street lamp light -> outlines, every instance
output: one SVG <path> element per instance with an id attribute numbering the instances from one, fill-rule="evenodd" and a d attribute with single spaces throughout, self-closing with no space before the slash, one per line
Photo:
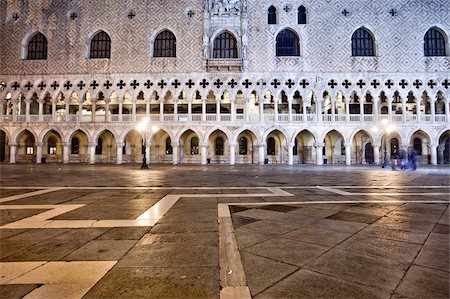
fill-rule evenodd
<path id="1" fill-rule="evenodd" d="M 391 132 L 395 130 L 395 126 L 394 125 L 390 125 L 388 119 L 384 119 L 381 121 L 382 127 L 383 125 L 383 129 L 384 145 L 383 143 L 384 151 L 384 160 L 382 166 L 382 168 L 389 168 L 389 159 L 387 153 L 387 139 L 389 136 Z M 371 129 L 375 132 L 379 131 L 378 130 L 378 127 L 374 127 Z M 386 132 L 386 137 L 385 135 Z"/>
<path id="2" fill-rule="evenodd" d="M 143 159 L 141 167 L 141 169 L 148 169 L 148 167 L 146 157 L 146 141 L 147 129 L 148 119 L 146 118 L 144 118 L 142 122 L 137 126 L 138 131 L 141 132 L 142 136 L 142 143 L 143 155 Z"/>

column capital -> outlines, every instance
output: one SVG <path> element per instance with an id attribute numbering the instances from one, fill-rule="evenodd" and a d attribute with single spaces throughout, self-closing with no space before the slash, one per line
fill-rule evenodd
<path id="1" fill-rule="evenodd" d="M 123 147 L 124 143 L 122 142 L 117 142 L 116 145 L 117 148 L 122 147 Z"/>
<path id="2" fill-rule="evenodd" d="M 9 145 L 13 147 L 16 147 L 20 144 L 16 143 L 9 143 Z"/>
<path id="3" fill-rule="evenodd" d="M 89 142 L 88 146 L 89 145 L 91 147 L 96 147 L 97 145 L 97 143 L 95 142 Z"/>
<path id="4" fill-rule="evenodd" d="M 68 146 L 71 144 L 68 142 L 62 142 L 61 145 L 64 146 Z"/>
<path id="5" fill-rule="evenodd" d="M 263 143 L 259 144 L 258 145 L 259 148 L 264 148 L 265 146 L 265 144 Z"/>
<path id="6" fill-rule="evenodd" d="M 42 142 L 37 142 L 36 141 L 35 146 L 39 147 L 43 147 L 44 145 L 44 143 Z"/>
<path id="7" fill-rule="evenodd" d="M 316 146 L 316 148 L 319 147 L 324 147 L 325 145 L 325 143 L 321 142 L 317 142 L 313 144 L 315 148 Z"/>
<path id="8" fill-rule="evenodd" d="M 178 147 L 180 144 L 176 142 L 171 142 L 171 146 L 174 147 Z"/>

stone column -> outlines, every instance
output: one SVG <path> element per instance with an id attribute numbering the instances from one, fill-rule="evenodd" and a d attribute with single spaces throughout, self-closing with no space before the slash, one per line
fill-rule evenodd
<path id="1" fill-rule="evenodd" d="M 11 104 L 13 104 L 12 107 L 12 113 L 11 113 L 14 123 L 17 119 L 17 101 L 15 101 Z"/>
<path id="2" fill-rule="evenodd" d="M 245 104 L 244 112 L 245 122 L 248 122 L 249 120 L 249 99 L 247 98 L 244 100 Z"/>
<path id="3" fill-rule="evenodd" d="M 316 165 L 323 165 L 323 157 L 322 153 L 323 147 L 326 145 L 323 143 L 317 142 L 313 145 L 316 147 Z"/>
<path id="4" fill-rule="evenodd" d="M 323 121 L 322 114 L 322 109 L 323 99 L 320 99 L 317 97 L 316 107 L 317 119 L 318 122 L 322 122 Z"/>
<path id="5" fill-rule="evenodd" d="M 178 102 L 176 99 L 174 102 L 174 121 L 177 122 L 178 120 Z"/>
<path id="6" fill-rule="evenodd" d="M 123 105 L 122 101 L 119 101 L 119 109 L 118 113 L 119 111 L 118 118 L 119 122 L 122 122 L 122 109 Z"/>
<path id="7" fill-rule="evenodd" d="M 206 100 L 203 100 L 202 103 L 202 121 L 205 122 L 206 120 Z"/>
<path id="8" fill-rule="evenodd" d="M 52 117 L 52 122 L 55 121 L 56 117 L 55 118 L 56 112 L 56 102 L 54 101 L 52 101 L 52 109 L 51 113 Z"/>
<path id="9" fill-rule="evenodd" d="M 26 122 L 29 122 L 30 120 L 30 101 L 27 100 L 25 101 L 26 105 L 26 109 L 25 114 Z"/>
<path id="10" fill-rule="evenodd" d="M 264 100 L 260 100 L 259 103 L 259 112 L 260 116 L 259 118 L 260 122 L 264 122 Z"/>
<path id="11" fill-rule="evenodd" d="M 288 146 L 288 165 L 292 165 L 294 164 L 293 159 L 294 161 L 293 156 L 293 151 L 294 143 L 289 143 Z"/>
<path id="12" fill-rule="evenodd" d="M 303 122 L 307 122 L 306 107 L 306 102 L 304 97 L 302 97 L 302 106 Z"/>
<path id="13" fill-rule="evenodd" d="M 336 101 L 335 99 L 331 99 L 331 114 L 332 118 L 331 121 L 334 122 L 336 121 L 335 117 L 335 113 Z"/>
<path id="14" fill-rule="evenodd" d="M 91 112 L 91 122 L 96 122 L 96 101 L 92 101 Z"/>
<path id="15" fill-rule="evenodd" d="M 136 102 L 134 101 L 132 101 L 132 119 L 134 123 L 136 120 Z"/>
<path id="16" fill-rule="evenodd" d="M 88 146 L 89 154 L 89 164 L 95 164 L 95 149 L 97 144 L 92 142 L 91 143 L 90 142 Z"/>
<path id="17" fill-rule="evenodd" d="M 420 119 L 421 117 L 420 104 L 422 100 L 421 96 L 420 98 L 416 99 L 416 118 L 417 116 L 416 122 L 420 123 L 421 121 Z"/>
<path id="18" fill-rule="evenodd" d="M 374 155 L 374 162 L 376 165 L 380 165 L 380 146 L 379 144 L 375 144 L 373 145 Z"/>
<path id="19" fill-rule="evenodd" d="M 442 144 L 437 147 L 437 155 L 438 153 L 437 159 L 437 163 L 440 164 L 444 164 L 444 156 L 445 144 Z"/>
<path id="20" fill-rule="evenodd" d="M 173 152 L 172 155 L 172 163 L 173 165 L 177 165 L 178 163 L 178 152 L 179 144 L 174 142 L 171 143 Z"/>
<path id="21" fill-rule="evenodd" d="M 221 121 L 220 105 L 220 101 L 217 101 L 216 104 L 216 121 Z"/>
<path id="22" fill-rule="evenodd" d="M 393 116 L 392 109 L 392 100 L 389 96 L 387 101 L 388 103 L 388 117 L 389 121 L 392 121 L 392 114 Z"/>
<path id="23" fill-rule="evenodd" d="M 235 148 L 236 148 L 235 144 L 230 144 L 230 165 L 235 165 Z"/>
<path id="24" fill-rule="evenodd" d="M 70 120 L 69 114 L 70 108 L 70 96 L 67 100 L 66 98 L 65 109 L 64 120 L 65 122 L 69 122 Z"/>
<path id="25" fill-rule="evenodd" d="M 106 100 L 105 103 L 105 122 L 110 122 L 110 118 L 109 115 L 110 113 L 109 108 L 110 100 Z"/>
<path id="26" fill-rule="evenodd" d="M 264 165 L 265 159 L 265 155 L 264 151 L 265 147 L 265 144 L 260 144 L 258 145 L 259 155 L 259 163 L 260 165 Z"/>
<path id="27" fill-rule="evenodd" d="M 146 101 L 146 118 L 149 119 L 150 111 L 150 102 L 148 101 Z"/>
<path id="28" fill-rule="evenodd" d="M 292 121 L 292 100 L 293 100 L 292 96 L 289 96 L 288 99 L 288 120 L 290 124 Z"/>
<path id="29" fill-rule="evenodd" d="M 63 164 L 68 164 L 69 162 L 70 147 L 70 143 L 64 142 L 63 144 L 62 142 L 63 150 Z"/>
<path id="30" fill-rule="evenodd" d="M 15 164 L 16 162 L 16 157 L 17 143 L 11 143 L 10 146 L 10 164 Z"/>
<path id="31" fill-rule="evenodd" d="M 434 123 L 435 121 L 435 104 L 436 100 L 431 99 L 430 101 L 431 115 L 431 122 Z"/>
<path id="32" fill-rule="evenodd" d="M 378 102 L 378 98 L 374 98 L 373 101 L 373 109 L 372 114 L 373 112 L 374 117 L 373 121 L 376 122 L 378 122 L 378 117 L 379 113 L 378 108 L 379 110 Z"/>
<path id="33" fill-rule="evenodd" d="M 236 117 L 235 114 L 236 116 L 235 100 L 236 99 L 232 99 L 231 102 L 231 120 L 232 122 L 235 121 Z"/>
<path id="34" fill-rule="evenodd" d="M 351 151 L 352 145 L 347 143 L 348 144 L 345 144 L 346 161 L 346 165 L 351 165 Z"/>
<path id="35" fill-rule="evenodd" d="M 274 100 L 274 120 L 277 124 L 278 120 L 278 100 L 280 99 L 276 98 Z"/>
<path id="36" fill-rule="evenodd" d="M 42 122 L 43 120 L 43 102 L 40 100 L 38 103 L 38 116 L 39 122 Z"/>
<path id="37" fill-rule="evenodd" d="M 432 165 L 437 165 L 437 146 L 435 145 L 430 145 L 431 155 L 431 161 L 430 161 Z"/>
<path id="38" fill-rule="evenodd" d="M 406 121 L 406 101 L 405 97 L 402 101 L 402 122 L 405 123 Z"/>
<path id="39" fill-rule="evenodd" d="M 206 165 L 207 163 L 207 155 L 208 145 L 203 144 L 202 146 L 201 144 L 201 163 L 202 165 Z"/>
<path id="40" fill-rule="evenodd" d="M 40 142 L 38 142 L 35 144 L 37 149 L 36 154 L 36 164 L 40 164 L 41 162 L 41 161 L 43 154 L 43 149 L 44 143 Z"/>
<path id="41" fill-rule="evenodd" d="M 148 137 L 146 139 L 145 156 L 147 161 L 147 164 L 151 164 L 151 139 L 150 141 Z"/>
<path id="42" fill-rule="evenodd" d="M 349 106 L 350 99 L 349 97 L 345 97 L 345 103 L 346 109 L 345 107 L 346 117 L 346 122 L 349 123 L 350 121 L 350 113 L 349 109 L 350 111 Z"/>
<path id="43" fill-rule="evenodd" d="M 188 101 L 188 120 L 191 121 L 192 121 L 192 102 L 190 101 Z"/>
<path id="44" fill-rule="evenodd" d="M 124 144 L 120 142 L 119 141 L 116 145 L 116 150 L 117 162 L 115 162 L 119 165 L 123 163 L 123 146 Z"/>
<path id="45" fill-rule="evenodd" d="M 82 103 L 79 103 L 78 119 L 77 123 L 78 122 L 82 122 L 82 115 L 83 117 L 82 110 L 83 110 Z"/>

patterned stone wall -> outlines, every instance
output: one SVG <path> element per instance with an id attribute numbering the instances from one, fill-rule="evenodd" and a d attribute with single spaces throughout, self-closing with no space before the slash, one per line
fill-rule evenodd
<path id="1" fill-rule="evenodd" d="M 204 42 L 218 28 L 205 28 L 204 16 L 205 0 L 71 0 L 2 0 L 0 4 L 1 29 L 0 50 L 0 75 L 15 75 L 115 74 L 146 73 L 201 73 L 205 71 Z M 450 36 L 450 0 L 355 0 L 274 0 L 270 1 L 248 0 L 248 20 L 241 14 L 241 23 L 248 27 L 248 73 L 309 73 L 319 74 L 324 72 L 333 73 L 377 72 L 382 73 L 424 73 L 435 72 L 448 73 L 450 69 L 450 57 L 423 57 L 423 36 L 430 27 L 437 26 Z M 278 32 L 289 27 L 299 34 L 301 45 L 301 57 L 289 58 L 275 56 L 275 39 Z M 376 57 L 351 57 L 351 34 L 362 25 L 374 34 L 376 42 Z M 170 29 L 177 37 L 177 58 L 152 58 L 151 51 L 152 40 L 161 29 Z M 22 59 L 28 38 L 38 30 L 47 36 L 49 43 L 49 57 L 47 61 L 28 61 Z M 112 38 L 112 59 L 87 59 L 89 39 L 99 30 L 105 30 Z M 273 4 L 277 9 L 278 25 L 267 25 L 267 8 Z M 297 7 L 303 4 L 307 9 L 307 25 L 297 25 Z M 234 17 L 231 25 L 227 25 L 227 15 L 222 15 L 222 21 L 212 21 L 213 26 L 223 23 L 224 27 L 236 28 L 237 34 L 241 34 Z M 127 16 L 131 9 L 136 15 L 131 21 Z M 397 13 L 394 17 L 388 12 L 394 8 Z M 70 17 L 71 12 L 78 14 L 74 21 Z M 345 9 L 350 12 L 346 17 L 341 12 Z M 192 17 L 187 16 L 190 9 L 195 13 Z M 239 46 L 242 47 L 242 37 L 238 36 Z M 16 21 L 13 14 L 19 17 Z"/>

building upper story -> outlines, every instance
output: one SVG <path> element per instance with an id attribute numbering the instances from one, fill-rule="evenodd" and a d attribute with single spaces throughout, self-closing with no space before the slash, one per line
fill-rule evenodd
<path id="1" fill-rule="evenodd" d="M 82 75 L 109 74 L 196 74 L 215 73 L 258 74 L 280 74 L 287 75 L 333 73 L 371 73 L 384 74 L 401 73 L 430 74 L 443 78 L 450 72 L 449 44 L 450 28 L 450 4 L 449 0 L 409 1 L 389 0 L 372 1 L 326 0 L 275 0 L 271 1 L 249 0 L 135 0 L 131 1 L 91 0 L 9 0 L 0 2 L 1 37 L 0 44 L 0 76 L 5 77 Z"/>

